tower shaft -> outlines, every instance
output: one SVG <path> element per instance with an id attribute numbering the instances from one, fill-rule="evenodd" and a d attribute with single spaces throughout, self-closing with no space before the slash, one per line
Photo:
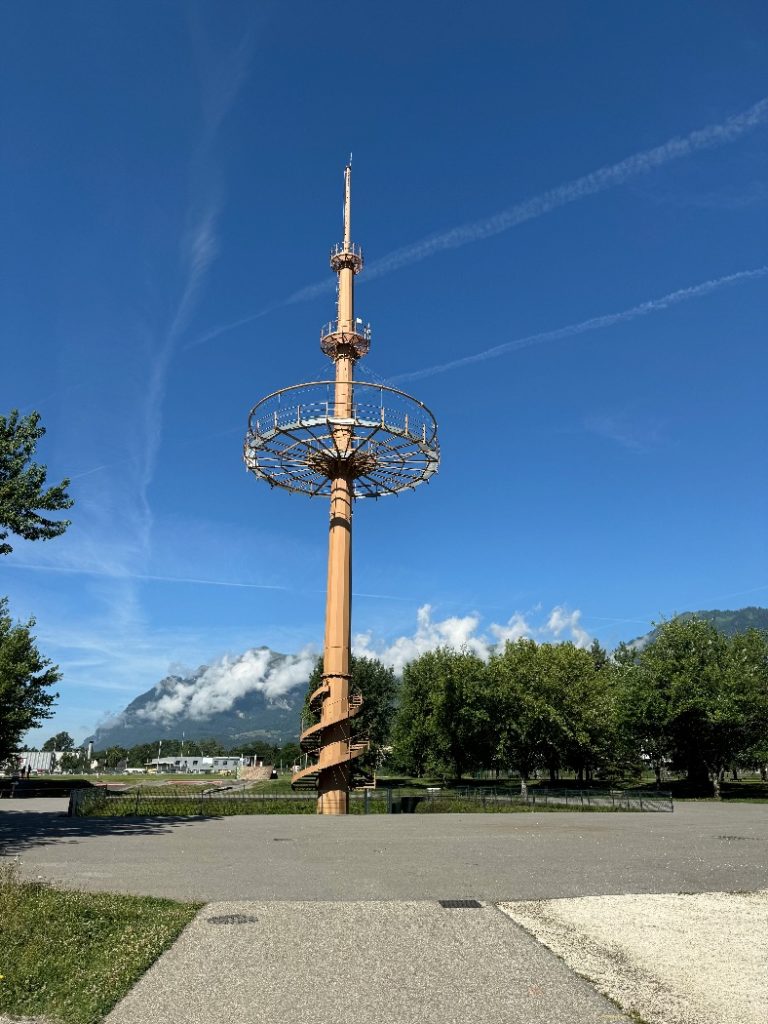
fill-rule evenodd
<path id="1" fill-rule="evenodd" d="M 341 457 L 339 471 L 331 480 L 328 568 L 323 668 L 323 676 L 327 692 L 321 708 L 321 724 L 325 727 L 318 762 L 318 813 L 337 815 L 347 813 L 351 778 L 350 754 L 352 741 L 349 697 L 350 683 L 351 609 L 352 480 Z M 334 420 L 333 435 L 336 448 L 342 455 L 350 453 L 352 443 L 353 385 L 355 349 L 348 345 L 340 345 L 335 354 Z M 354 278 L 357 266 L 354 258 L 344 259 L 346 253 L 353 257 L 351 238 L 351 167 L 345 168 L 344 239 L 337 263 L 338 270 L 337 331 L 354 332 Z"/>

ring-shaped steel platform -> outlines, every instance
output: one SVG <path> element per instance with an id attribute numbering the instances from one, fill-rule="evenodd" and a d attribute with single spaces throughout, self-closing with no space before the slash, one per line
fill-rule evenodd
<path id="1" fill-rule="evenodd" d="M 352 381 L 352 417 L 340 419 L 335 416 L 335 381 L 314 381 L 282 389 L 264 398 L 251 410 L 244 448 L 246 468 L 272 485 L 314 496 L 330 495 L 332 478 L 342 474 L 351 480 L 354 498 L 376 498 L 400 493 L 427 481 L 439 468 L 439 450 L 436 419 L 424 404 L 399 390 L 370 382 Z"/>

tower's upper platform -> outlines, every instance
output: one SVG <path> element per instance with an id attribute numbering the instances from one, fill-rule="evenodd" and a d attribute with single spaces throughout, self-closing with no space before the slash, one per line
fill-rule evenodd
<path id="1" fill-rule="evenodd" d="M 338 243 L 332 247 L 330 254 L 330 265 L 334 272 L 338 273 L 343 269 L 350 267 L 356 275 L 362 270 L 364 263 L 362 249 L 360 245 L 351 242 L 347 244 L 343 243 Z"/>

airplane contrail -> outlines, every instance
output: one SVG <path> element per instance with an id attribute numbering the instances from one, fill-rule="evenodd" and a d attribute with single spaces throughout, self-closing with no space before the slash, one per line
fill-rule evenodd
<path id="1" fill-rule="evenodd" d="M 50 564 L 41 564 L 18 561 L 12 561 L 6 564 L 13 569 L 36 572 L 105 577 L 120 580 L 128 579 L 151 582 L 172 583 L 246 589 L 292 592 L 308 594 L 325 594 L 325 590 L 301 588 L 291 585 L 273 585 L 204 578 L 171 576 L 123 571 L 110 571 L 105 569 L 76 566 L 62 566 Z M 370 599 L 412 602 L 415 598 L 407 596 L 353 591 L 353 597 Z"/>
<path id="2" fill-rule="evenodd" d="M 675 137 L 659 146 L 633 155 L 617 163 L 609 165 L 508 208 L 490 217 L 457 227 L 394 251 L 366 267 L 366 277 L 377 277 L 426 258 L 436 253 L 482 240 L 539 217 L 567 204 L 622 184 L 634 177 L 696 152 L 732 142 L 768 119 L 768 96 L 744 111 L 719 124 L 711 125 L 682 137 Z"/>
<path id="3" fill-rule="evenodd" d="M 632 155 L 618 162 L 601 168 L 487 217 L 437 233 L 393 251 L 379 259 L 366 264 L 366 280 L 375 279 L 445 251 L 483 240 L 546 214 L 565 205 L 623 184 L 633 178 L 666 164 L 700 151 L 709 149 L 735 141 L 768 120 L 768 96 L 743 111 L 728 118 L 723 122 L 698 129 L 684 136 L 677 136 L 658 146 Z M 335 282 L 330 278 L 302 287 L 283 300 L 239 319 L 213 328 L 190 343 L 188 347 L 194 347 L 254 321 L 277 309 L 312 299 L 333 289 Z"/>
<path id="4" fill-rule="evenodd" d="M 669 293 L 661 297 L 647 301 L 620 312 L 600 316 L 552 330 L 522 337 L 464 357 L 447 362 L 393 376 L 391 380 L 395 382 L 411 381 L 456 369 L 497 357 L 516 350 L 570 337 L 635 319 L 708 294 L 731 285 L 768 276 L 768 264 L 757 268 L 738 272 Z"/>

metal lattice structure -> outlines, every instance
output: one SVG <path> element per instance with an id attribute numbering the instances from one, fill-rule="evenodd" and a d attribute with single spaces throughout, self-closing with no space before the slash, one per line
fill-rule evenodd
<path id="1" fill-rule="evenodd" d="M 439 451 L 436 419 L 423 403 L 392 387 L 354 380 L 354 363 L 369 352 L 372 334 L 370 326 L 354 316 L 354 277 L 363 269 L 363 250 L 351 240 L 351 166 L 345 168 L 344 241 L 331 249 L 330 267 L 338 276 L 337 317 L 321 329 L 320 348 L 336 367 L 334 380 L 314 381 L 281 389 L 261 400 L 251 410 L 243 454 L 247 469 L 272 486 L 299 493 L 331 498 L 323 681 L 310 696 L 310 710 L 315 719 L 304 727 L 299 741 L 310 763 L 292 778 L 293 788 L 318 791 L 318 813 L 347 814 L 350 787 L 367 777 L 357 766 L 369 745 L 364 735 L 352 733 L 354 721 L 363 707 L 364 695 L 355 690 L 350 673 L 351 574 L 352 502 L 356 499 L 397 495 L 429 480 L 439 468 Z"/>
<path id="2" fill-rule="evenodd" d="M 398 494 L 428 480 L 437 471 L 439 460 L 436 422 L 431 412 L 419 401 L 396 389 L 378 384 L 356 381 L 352 386 L 351 416 L 343 419 L 335 415 L 335 381 L 317 381 L 293 386 L 276 392 L 259 402 L 252 410 L 244 450 L 245 465 L 256 475 L 272 485 L 314 496 L 330 496 L 332 479 L 344 471 L 352 482 L 353 498 L 374 498 Z"/>

